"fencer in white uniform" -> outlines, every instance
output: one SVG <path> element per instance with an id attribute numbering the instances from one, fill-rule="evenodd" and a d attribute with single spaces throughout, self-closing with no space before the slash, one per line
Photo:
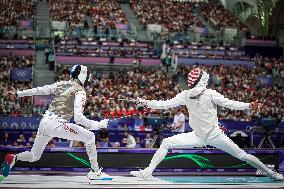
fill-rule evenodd
<path id="1" fill-rule="evenodd" d="M 103 177 L 108 177 L 108 175 L 102 172 L 98 165 L 97 158 L 97 154 L 94 133 L 90 130 L 97 130 L 101 128 L 106 128 L 108 125 L 108 119 L 105 119 L 100 122 L 88 119 L 83 114 L 84 107 L 86 100 L 86 93 L 84 89 L 84 84 L 90 80 L 90 75 L 86 66 L 80 65 L 74 65 L 71 71 L 71 79 L 68 81 L 63 81 L 57 82 L 51 85 L 46 85 L 42 87 L 34 88 L 16 92 L 16 96 L 20 97 L 38 95 L 53 95 L 54 97 L 48 109 L 41 120 L 34 143 L 32 147 L 31 151 L 27 151 L 17 154 L 7 154 L 3 163 L 1 171 L 4 176 L 8 176 L 9 173 L 16 161 L 24 161 L 33 162 L 39 160 L 48 142 L 54 137 L 71 140 L 82 141 L 85 143 L 86 149 L 91 165 L 91 170 L 87 176 L 90 179 L 95 179 Z M 69 122 L 72 117 L 74 117 L 75 124 Z M 13 95 L 12 91 L 9 95 Z"/>
<path id="2" fill-rule="evenodd" d="M 138 171 L 131 171 L 130 174 L 143 179 L 151 179 L 152 173 L 159 163 L 163 160 L 167 153 L 169 148 L 178 148 L 180 147 L 185 148 L 200 147 L 208 145 L 215 147 L 224 151 L 241 160 L 246 162 L 252 166 L 265 172 L 274 180 L 283 180 L 283 175 L 273 171 L 264 165 L 259 159 L 252 155 L 248 154 L 237 146 L 233 141 L 222 132 L 218 125 L 217 106 L 225 107 L 234 110 L 259 110 L 261 105 L 258 101 L 247 103 L 230 100 L 214 90 L 206 88 L 208 83 L 209 75 L 204 71 L 199 68 L 194 68 L 188 75 L 188 83 L 189 89 L 183 91 L 170 100 L 161 101 L 153 100 L 146 100 L 138 97 L 138 103 L 152 109 L 166 109 L 184 105 L 187 107 L 189 115 L 189 124 L 193 130 L 192 132 L 179 134 L 165 139 L 161 143 L 160 147 L 156 152 L 153 157 L 150 164 L 146 169 Z"/>

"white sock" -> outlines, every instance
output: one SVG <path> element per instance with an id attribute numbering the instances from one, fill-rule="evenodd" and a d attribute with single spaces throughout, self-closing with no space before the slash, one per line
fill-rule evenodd
<path id="1" fill-rule="evenodd" d="M 33 162 L 33 156 L 32 152 L 28 151 L 27 151 L 20 153 L 15 156 L 17 156 L 17 160 L 24 161 Z"/>
<path id="2" fill-rule="evenodd" d="M 87 144 L 86 146 L 86 150 L 88 155 L 91 166 L 91 169 L 94 171 L 98 171 L 99 169 L 98 163 L 97 160 L 97 153 L 95 143 L 90 143 L 92 144 Z"/>

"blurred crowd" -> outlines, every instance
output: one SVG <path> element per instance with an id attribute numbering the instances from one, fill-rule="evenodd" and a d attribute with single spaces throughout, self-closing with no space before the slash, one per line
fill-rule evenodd
<path id="1" fill-rule="evenodd" d="M 202 2 L 197 3 L 187 2 L 180 2 L 168 0 L 167 1 L 161 0 L 154 1 L 148 0 L 143 1 L 135 0 L 130 0 L 130 6 L 137 16 L 142 26 L 145 27 L 149 24 L 157 24 L 165 26 L 170 32 L 185 32 L 196 27 L 203 27 L 202 23 L 196 16 L 194 12 L 195 9 L 199 9 L 201 14 L 209 23 L 217 28 L 226 27 L 237 27 L 246 30 L 247 28 L 238 18 L 220 4 L 212 1 L 208 3 Z M 49 1 L 52 20 L 57 21 L 66 21 L 68 27 L 74 28 L 78 27 L 83 28 L 90 28 L 96 30 L 99 28 L 112 29 L 116 29 L 116 24 L 128 24 L 128 21 L 120 5 L 117 0 L 96 0 L 92 1 L 86 0 L 51 0 Z M 35 13 L 36 0 L 2 0 L 0 3 L 0 27 L 17 26 L 20 19 L 21 20 L 30 19 L 34 17 Z"/>
<path id="2" fill-rule="evenodd" d="M 20 20 L 30 19 L 34 17 L 35 13 L 35 9 L 36 1 L 38 0 L 1 0 L 0 3 L 0 27 L 14 27 L 18 26 Z"/>
<path id="3" fill-rule="evenodd" d="M 146 28 L 147 24 L 157 24 L 162 25 L 167 28 L 171 32 L 184 32 L 194 26 L 202 27 L 202 23 L 199 20 L 195 15 L 193 11 L 194 3 L 184 2 L 179 2 L 166 0 L 158 0 L 154 1 L 148 0 L 143 1 L 135 0 L 130 0 L 131 7 L 137 16 L 142 26 Z"/>
<path id="4" fill-rule="evenodd" d="M 147 58 L 155 56 L 158 59 L 158 53 L 156 49 L 154 49 L 152 44 L 148 42 L 140 42 L 133 40 L 123 40 L 117 41 L 113 40 L 103 41 L 92 39 L 93 40 L 81 38 L 69 39 L 68 38 L 64 39 L 58 38 L 55 45 L 55 50 L 57 55 L 68 55 L 85 56 L 106 57 L 110 57 L 110 58 L 114 57 L 141 58 L 145 57 Z"/>
<path id="5" fill-rule="evenodd" d="M 25 113 L 28 108 L 29 110 L 32 106 L 32 102 L 31 97 L 18 98 L 8 97 L 5 94 L 6 90 L 7 91 L 13 90 L 11 91 L 27 89 L 32 87 L 32 82 L 30 81 L 14 81 L 11 79 L 11 75 L 10 73 L 13 68 L 27 68 L 27 67 L 31 68 L 34 63 L 34 60 L 32 56 L 25 56 L 19 57 L 21 56 L 5 55 L 0 55 L 0 89 L 1 99 L 0 114 L 12 114 L 16 115 L 18 114 Z"/>
<path id="6" fill-rule="evenodd" d="M 66 21 L 68 27 L 73 27 L 92 28 L 97 29 L 95 28 L 101 27 L 110 29 L 114 29 L 117 24 L 127 24 L 127 19 L 121 8 L 119 4 L 116 0 L 97 0 L 93 1 L 85 0 L 50 0 L 50 5 L 52 20 L 57 21 Z"/>
<path id="7" fill-rule="evenodd" d="M 239 101 L 248 102 L 258 100 L 264 105 L 260 112 L 256 114 L 249 111 L 234 111 L 223 109 L 219 114 L 219 119 L 228 119 L 249 121 L 257 117 L 276 118 L 283 121 L 284 119 L 284 104 L 283 100 L 284 78 L 284 58 L 277 59 L 273 58 L 269 59 L 270 58 L 255 57 L 256 66 L 253 68 L 249 68 L 245 66 L 238 65 L 232 67 L 218 66 L 200 66 L 211 75 L 210 86 L 212 89 L 216 90 L 228 98 Z M 178 71 L 186 77 L 189 71 L 192 67 L 181 65 Z M 267 83 L 263 83 L 262 77 L 270 81 Z"/>
<path id="8" fill-rule="evenodd" d="M 181 89 L 177 82 L 171 78 L 169 74 L 167 74 L 165 70 L 143 70 L 139 69 L 127 70 L 121 72 L 115 73 L 95 73 L 96 70 L 94 68 L 93 78 L 92 82 L 86 87 L 87 95 L 89 97 L 85 107 L 85 111 L 92 116 L 97 117 L 120 117 L 126 115 L 131 115 L 136 113 L 136 107 L 135 103 L 123 100 L 119 101 L 118 99 L 123 99 L 134 100 L 138 97 L 150 99 L 168 99 L 173 97 L 182 90 Z M 69 74 L 69 68 L 62 68 L 61 70 L 57 69 L 58 80 L 67 80 L 70 78 Z M 110 98 L 114 98 L 114 100 L 110 100 Z"/>
<path id="9" fill-rule="evenodd" d="M 96 142 L 96 147 L 98 148 L 102 147 L 125 148 L 153 148 L 155 140 L 152 133 L 146 133 L 143 136 L 139 135 L 139 136 L 134 133 L 129 132 L 129 130 L 125 129 L 121 130 L 116 133 L 109 133 L 109 131 L 102 129 L 97 133 Z M 36 136 L 36 131 L 23 131 L 19 132 L 7 131 L 2 131 L 0 137 L 1 142 L 0 146 L 17 146 L 28 147 L 32 146 L 35 140 Z M 68 141 L 63 139 L 53 138 L 48 142 L 47 147 L 84 147 L 84 143 L 80 141 Z M 110 134 L 115 134 L 119 136 L 118 138 L 114 137 L 115 136 L 110 137 Z"/>
<path id="10" fill-rule="evenodd" d="M 166 53 L 169 54 L 173 54 L 171 53 L 177 54 L 179 58 L 194 58 L 207 59 L 238 60 L 250 60 L 250 56 L 246 55 L 244 50 L 241 50 L 229 44 L 212 42 L 211 44 L 207 44 L 200 41 L 201 42 L 196 42 L 186 43 L 188 42 L 181 43 L 177 42 L 168 44 L 164 44 L 166 45 Z"/>
<path id="11" fill-rule="evenodd" d="M 86 113 L 94 117 L 119 117 L 127 115 L 132 115 L 137 113 L 136 106 L 133 102 L 120 100 L 117 99 L 125 99 L 132 100 L 141 97 L 148 99 L 169 99 L 173 97 L 182 90 L 177 83 L 176 74 L 172 77 L 164 69 L 153 69 L 143 70 L 139 68 L 130 69 L 119 72 L 99 72 L 93 67 L 93 79 L 90 84 L 86 88 L 88 99 L 85 108 Z M 257 99 L 265 105 L 260 113 L 263 117 L 275 117 L 282 120 L 284 116 L 283 90 L 284 82 L 284 58 L 273 58 L 255 57 L 255 67 L 251 68 L 245 66 L 237 65 L 232 67 L 218 66 L 201 66 L 211 74 L 210 87 L 218 91 L 228 98 L 240 101 L 250 102 Z M 1 99 L 0 114 L 14 114 L 27 113 L 32 110 L 35 115 L 42 114 L 48 108 L 47 104 L 33 107 L 31 97 L 13 99 L 5 96 L 5 91 L 12 90 L 21 90 L 32 87 L 31 81 L 12 81 L 10 72 L 14 68 L 31 67 L 34 63 L 33 57 L 20 57 L 9 55 L 0 55 L 0 85 Z M 220 111 L 220 119 L 249 120 L 254 116 L 258 116 L 245 111 L 226 111 Z M 69 67 L 58 67 L 56 70 L 57 80 L 66 80 L 70 79 Z M 178 75 L 187 75 L 191 67 L 180 65 L 178 68 Z M 143 112 L 148 114 L 150 112 Z"/>
<path id="12" fill-rule="evenodd" d="M 239 28 L 245 31 L 247 28 L 241 21 L 228 10 L 224 8 L 221 4 L 214 1 L 208 2 L 201 2 L 197 3 L 172 1 L 168 0 L 166 1 L 162 0 L 154 1 L 148 0 L 144 1 L 134 0 L 129 1 L 133 10 L 136 14 L 141 24 L 145 27 L 149 24 L 157 24 L 165 26 L 170 32 L 179 32 L 181 33 L 194 28 L 195 27 L 203 27 L 202 22 L 195 16 L 194 9 L 199 10 L 200 13 L 208 23 L 219 29 L 223 27 L 230 27 Z"/>
<path id="13" fill-rule="evenodd" d="M 238 28 L 245 31 L 247 28 L 242 22 L 227 9 L 225 9 L 220 3 L 216 3 L 214 0 L 214 2 L 204 3 L 203 2 L 199 3 L 200 11 L 201 14 L 209 24 L 213 26 L 218 29 L 227 27 Z"/>

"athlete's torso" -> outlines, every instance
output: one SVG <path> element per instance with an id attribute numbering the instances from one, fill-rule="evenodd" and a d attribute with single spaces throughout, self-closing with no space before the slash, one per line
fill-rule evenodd
<path id="1" fill-rule="evenodd" d="M 217 109 L 217 105 L 212 101 L 211 94 L 212 91 L 209 89 L 207 89 L 201 93 L 198 97 L 194 98 L 189 98 L 189 96 L 187 101 L 186 99 L 186 104 L 189 114 L 189 123 L 193 130 L 198 133 L 207 133 L 215 127 L 219 126 L 218 125 Z"/>
<path id="2" fill-rule="evenodd" d="M 59 82 L 57 86 L 54 90 L 54 98 L 48 110 L 48 111 L 52 112 L 61 117 L 67 120 L 69 120 L 73 117 L 74 111 L 74 106 L 75 94 L 79 91 L 84 91 L 84 87 L 79 84 L 78 82 L 71 80 L 69 81 L 65 81 Z"/>

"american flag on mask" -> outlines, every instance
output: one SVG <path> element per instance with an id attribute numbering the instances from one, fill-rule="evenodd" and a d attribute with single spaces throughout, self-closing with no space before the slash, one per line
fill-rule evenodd
<path id="1" fill-rule="evenodd" d="M 195 83 L 198 79 L 200 76 L 202 70 L 199 68 L 193 68 L 188 75 L 188 87 L 190 87 L 195 84 Z"/>

